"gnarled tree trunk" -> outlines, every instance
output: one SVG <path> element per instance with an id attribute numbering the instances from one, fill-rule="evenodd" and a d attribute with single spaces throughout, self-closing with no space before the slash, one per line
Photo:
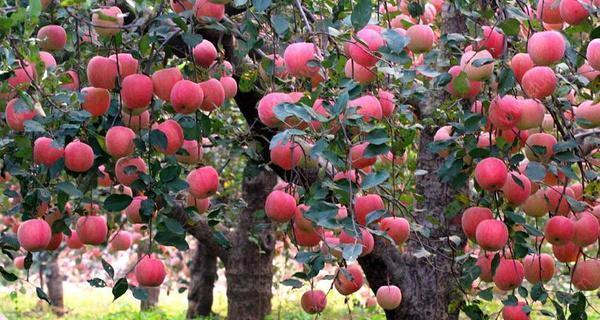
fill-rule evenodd
<path id="1" fill-rule="evenodd" d="M 443 163 L 442 158 L 428 151 L 427 145 L 432 142 L 436 129 L 428 125 L 420 134 L 417 168 L 428 172 L 416 177 L 416 190 L 421 195 L 423 200 L 417 203 L 416 208 L 420 210 L 414 214 L 417 223 L 430 229 L 431 233 L 428 237 L 414 233 L 406 246 L 405 253 L 401 253 L 394 245 L 386 244 L 384 239 L 376 237 L 375 248 L 371 254 L 358 259 L 374 294 L 380 286 L 394 284 L 401 288 L 403 297 L 402 302 L 397 309 L 385 311 L 387 319 L 409 319 L 413 320 L 446 319 L 458 319 L 461 301 L 461 297 L 458 293 L 458 283 L 456 279 L 460 272 L 454 264 L 452 252 L 448 252 L 453 245 L 449 237 L 462 235 L 458 226 L 450 223 L 445 216 L 445 209 L 454 199 L 456 191 L 440 181 L 437 174 Z M 465 18 L 453 8 L 451 4 L 445 4 L 443 11 L 442 34 L 455 33 L 464 33 L 466 29 Z M 445 97 L 445 93 L 437 92 L 421 103 L 417 108 L 422 119 L 430 117 L 433 109 L 441 103 Z M 424 249 L 432 254 L 426 257 L 417 257 L 413 253 Z"/>
<path id="2" fill-rule="evenodd" d="M 52 310 L 55 315 L 60 316 L 64 315 L 65 312 L 64 307 L 63 280 L 58 263 L 58 257 L 54 255 L 51 255 L 47 265 L 47 271 L 46 284 L 48 289 L 48 293 L 49 297 L 52 302 Z"/>
<path id="3" fill-rule="evenodd" d="M 228 307 L 228 319 L 262 319 L 271 312 L 272 284 L 273 271 L 272 266 L 273 255 L 276 239 L 270 220 L 265 216 L 257 217 L 255 213 L 263 208 L 267 196 L 271 192 L 277 181 L 275 173 L 262 169 L 255 177 L 245 176 L 243 184 L 243 199 L 247 202 L 247 207 L 243 209 L 238 220 L 237 230 L 232 240 L 232 247 L 229 251 L 229 256 L 226 268 Z"/>
<path id="4" fill-rule="evenodd" d="M 212 312 L 213 294 L 214 284 L 217 278 L 217 257 L 211 253 L 207 246 L 198 241 L 192 260 L 190 282 L 188 294 L 188 303 L 187 318 L 191 319 L 203 316 L 209 316 Z"/>

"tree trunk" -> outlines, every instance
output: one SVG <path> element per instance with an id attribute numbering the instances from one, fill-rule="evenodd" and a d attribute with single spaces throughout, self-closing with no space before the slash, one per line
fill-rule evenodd
<path id="1" fill-rule="evenodd" d="M 252 177 L 245 173 L 242 189 L 243 197 L 247 205 L 240 214 L 236 232 L 231 241 L 233 246 L 229 251 L 229 256 L 226 266 L 226 271 L 228 306 L 228 319 L 234 319 L 246 320 L 262 319 L 271 312 L 272 284 L 273 271 L 272 267 L 273 253 L 276 240 L 270 221 L 266 216 L 257 217 L 255 213 L 263 209 L 266 198 L 277 182 L 277 177 L 273 172 L 262 169 L 257 175 Z"/>
<path id="2" fill-rule="evenodd" d="M 428 172 L 416 177 L 416 192 L 422 196 L 422 200 L 415 207 L 420 210 L 414 216 L 418 224 L 427 227 L 431 233 L 428 237 L 413 232 L 409 241 L 406 245 L 405 253 L 401 253 L 396 247 L 380 237 L 376 237 L 375 248 L 371 254 L 358 259 L 361 265 L 374 294 L 380 286 L 391 284 L 401 287 L 403 299 L 398 309 L 386 311 L 386 318 L 396 320 L 405 319 L 418 320 L 441 319 L 458 319 L 460 306 L 462 302 L 461 296 L 458 291 L 457 277 L 461 275 L 459 268 L 455 266 L 452 252 L 454 244 L 448 238 L 452 236 L 461 236 L 460 227 L 449 222 L 443 212 L 454 199 L 456 191 L 440 181 L 437 174 L 443 162 L 443 158 L 429 152 L 427 147 L 433 140 L 436 129 L 432 127 L 427 127 L 420 132 L 417 168 Z M 464 17 L 447 4 L 443 11 L 443 34 L 452 33 L 464 33 L 466 27 Z M 420 117 L 425 118 L 430 116 L 433 110 L 446 95 L 439 92 L 431 96 L 419 106 Z M 417 251 L 425 255 L 414 256 Z M 431 253 L 428 257 L 424 250 Z"/>
<path id="3" fill-rule="evenodd" d="M 203 316 L 209 316 L 212 312 L 213 294 L 214 284 L 217 278 L 217 257 L 209 252 L 208 248 L 200 242 L 198 242 L 192 261 L 190 282 L 188 294 L 188 303 L 187 318 L 191 319 Z"/>
<path id="4" fill-rule="evenodd" d="M 59 316 L 63 316 L 65 311 L 64 308 L 63 283 L 63 280 L 58 263 L 58 257 L 52 254 L 49 261 L 48 260 L 47 271 L 46 284 L 48 289 L 48 293 L 49 297 L 52 302 L 52 310 L 55 315 Z"/>
<path id="5" fill-rule="evenodd" d="M 146 287 L 146 289 L 148 293 L 148 299 L 144 300 L 140 302 L 140 310 L 143 311 L 149 310 L 155 308 L 158 304 L 159 299 L 160 289 L 159 287 Z"/>

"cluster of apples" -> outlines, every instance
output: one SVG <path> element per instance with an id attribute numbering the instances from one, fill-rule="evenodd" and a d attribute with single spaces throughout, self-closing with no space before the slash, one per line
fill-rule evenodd
<path id="1" fill-rule="evenodd" d="M 477 147 L 484 148 L 494 145 L 498 136 L 513 146 L 511 153 L 524 152 L 527 159 L 515 170 L 509 171 L 504 159 L 488 158 L 477 163 L 474 179 L 483 190 L 500 193 L 511 207 L 520 207 L 527 215 L 538 218 L 551 214 L 544 230 L 545 240 L 551 243 L 556 258 L 562 262 L 578 262 L 570 277 L 578 290 L 593 290 L 600 285 L 600 262 L 592 259 L 581 259 L 580 249 L 593 245 L 599 238 L 600 206 L 592 202 L 585 212 L 572 212 L 566 196 L 578 201 L 583 199 L 582 185 L 576 182 L 566 187 L 567 179 L 562 172 L 553 173 L 549 169 L 541 186 L 525 176 L 528 160 L 548 164 L 554 154 L 553 147 L 559 141 L 550 131 L 554 122 L 543 102 L 555 92 L 559 82 L 554 66 L 564 59 L 567 43 L 553 19 L 546 19 L 552 9 L 563 23 L 574 25 L 582 22 L 590 15 L 579 1 L 555 1 L 539 2 L 537 17 L 545 23 L 546 31 L 534 32 L 528 40 L 527 52 L 515 54 L 510 61 L 510 66 L 523 92 L 523 96 L 504 95 L 495 97 L 487 109 L 481 101 L 474 101 L 471 112 L 485 115 L 488 124 L 479 137 Z M 502 290 L 514 289 L 520 285 L 524 277 L 531 282 L 549 281 L 554 273 L 554 260 L 549 254 L 530 254 L 521 262 L 513 259 L 506 249 L 509 242 L 509 232 L 504 222 L 496 218 L 490 208 L 470 207 L 462 214 L 462 227 L 468 238 L 477 242 L 482 252 L 477 263 L 482 269 L 481 280 L 495 283 Z M 340 244 L 363 244 L 361 255 L 369 254 L 374 246 L 373 236 L 364 228 L 368 213 L 385 209 L 384 200 L 377 194 L 357 194 L 353 200 L 353 216 L 361 227 L 361 234 L 356 238 L 341 231 L 322 229 L 303 216 L 311 208 L 304 204 L 298 204 L 299 198 L 292 184 L 279 184 L 265 202 L 265 213 L 276 223 L 292 222 L 293 241 L 300 246 L 314 247 L 320 244 L 334 256 L 341 257 Z M 447 70 L 452 79 L 445 89 L 453 96 L 466 99 L 475 99 L 489 81 L 494 89 L 497 84 L 490 80 L 494 74 L 495 62 L 505 54 L 506 37 L 498 27 L 482 26 L 482 39 L 466 49 L 458 64 Z M 301 92 L 270 92 L 259 101 L 258 110 L 261 122 L 270 128 L 284 130 L 289 128 L 334 133 L 339 130 L 343 115 L 333 120 L 327 106 L 334 104 L 317 98 L 312 107 L 314 112 L 328 120 L 305 122 L 294 117 L 280 119 L 275 112 L 277 105 L 298 103 L 305 95 Z M 354 38 L 344 44 L 344 51 L 348 59 L 344 68 L 345 76 L 365 85 L 376 81 L 378 64 L 382 59 L 378 50 L 387 45 L 382 33 L 388 29 L 375 25 L 367 25 L 364 29 L 357 31 Z M 397 6 L 389 4 L 380 8 L 381 13 L 401 12 L 392 19 L 391 27 L 396 33 L 409 38 L 406 49 L 413 58 L 413 68 L 422 63 L 422 54 L 434 47 L 438 35 L 428 23 L 433 21 L 441 3 L 428 2 L 421 24 L 414 24 L 404 30 L 402 22 L 417 22 L 408 13 L 406 1 Z M 281 56 L 276 53 L 269 56 L 277 67 L 276 76 L 283 78 L 308 78 L 314 86 L 327 78 L 326 70 L 311 62 L 323 60 L 320 48 L 313 43 L 299 42 L 288 45 Z M 308 157 L 313 144 L 310 139 L 296 137 L 288 141 L 271 144 L 271 162 L 285 170 L 293 170 L 300 166 L 314 165 L 315 160 Z M 374 123 L 393 116 L 395 101 L 393 93 L 382 88 L 371 94 L 366 94 L 349 102 L 347 106 L 367 122 Z M 335 173 L 333 180 L 348 179 L 360 185 L 360 175 L 371 171 L 379 157 L 364 157 L 368 141 L 351 146 L 349 153 L 352 171 Z M 600 124 L 600 104 L 590 100 L 578 104 L 572 91 L 566 98 L 574 104 L 572 110 L 563 115 L 583 128 L 597 128 Z M 359 265 L 352 265 L 336 275 L 335 287 L 342 294 L 352 293 L 362 286 L 363 278 Z M 410 223 L 402 217 L 388 217 L 375 222 L 400 246 L 410 234 Z M 587 46 L 586 60 L 578 72 L 592 82 L 599 73 L 600 39 L 594 39 Z M 322 312 L 326 304 L 326 294 L 314 288 L 303 295 L 301 304 L 308 313 Z M 438 141 L 458 138 L 451 126 L 444 126 L 437 132 L 434 139 Z M 383 297 L 395 296 L 399 304 L 401 296 L 399 287 L 381 287 Z M 506 319 L 514 319 L 510 315 L 526 316 L 521 307 L 506 306 L 504 311 Z M 378 159 L 401 165 L 405 158 L 390 153 Z M 491 264 L 495 252 L 501 250 L 503 256 L 492 278 Z M 464 74 L 467 80 L 467 89 L 456 90 L 457 78 Z M 348 215 L 346 207 L 340 205 L 336 219 L 344 219 Z M 379 301 L 381 307 L 394 309 L 397 305 Z M 527 35 L 527 27 L 524 23 L 521 35 Z M 533 20 L 533 10 L 525 8 Z M 447 157 L 448 149 L 439 153 Z M 544 147 L 545 152 L 539 152 L 538 147 Z"/>
<path id="2" fill-rule="evenodd" d="M 147 173 L 147 165 L 143 158 L 136 155 L 134 140 L 152 130 L 159 130 L 166 138 L 166 146 L 154 148 L 166 156 L 174 156 L 180 163 L 195 166 L 199 165 L 203 155 L 202 140 L 185 140 L 183 130 L 175 119 L 153 120 L 148 109 L 156 98 L 173 107 L 175 113 L 187 115 L 199 112 L 210 112 L 221 106 L 226 100 L 234 97 L 237 91 L 237 81 L 232 77 L 233 69 L 228 61 L 219 62 L 217 49 L 211 42 L 204 40 L 193 47 L 193 61 L 196 66 L 209 69 L 209 73 L 220 76 L 198 83 L 184 78 L 178 67 L 170 67 L 156 70 L 150 75 L 141 73 L 138 59 L 128 53 L 118 53 L 108 57 L 94 56 L 87 62 L 86 75 L 88 86 L 80 89 L 80 80 L 76 71 L 67 71 L 71 81 L 60 86 L 62 90 L 80 91 L 83 97 L 81 108 L 87 111 L 94 117 L 104 117 L 118 94 L 122 103 L 120 122 L 108 129 L 105 135 L 105 152 L 115 160 L 114 176 L 106 172 L 104 164 L 96 167 L 94 150 L 86 142 L 76 138 L 63 147 L 51 137 L 41 136 L 36 139 L 33 146 L 33 159 L 35 164 L 51 167 L 60 159 L 64 159 L 64 167 L 71 173 L 85 173 L 94 169 L 98 174 L 98 186 L 110 189 L 112 193 L 125 194 L 134 198 L 123 214 L 134 227 L 144 223 L 140 211 L 145 194 L 134 194 L 129 186 L 138 179 L 139 175 Z M 77 219 L 76 226 L 66 241 L 68 248 L 78 249 L 88 245 L 100 245 L 108 242 L 109 248 L 114 251 L 127 250 L 142 236 L 137 231 L 117 230 L 109 237 L 106 217 L 102 216 L 100 206 L 95 203 L 84 203 L 84 214 Z M 20 222 L 10 216 L 5 221 L 16 233 L 21 246 L 25 251 L 34 252 L 58 249 L 64 237 L 62 233 L 53 234 L 50 226 L 64 215 L 71 215 L 72 207 L 69 203 L 63 212 L 43 202 L 38 208 L 36 214 L 38 218 Z M 13 98 L 18 90 L 25 90 L 37 77 L 34 65 L 28 62 L 22 62 L 21 68 L 16 68 L 14 76 L 8 79 L 10 92 L 2 98 L 12 98 L 6 105 L 6 123 L 16 134 L 25 130 L 25 121 L 46 115 L 38 103 L 33 109 L 20 98 Z M 186 180 L 189 186 L 187 194 L 187 206 L 194 206 L 202 214 L 210 206 L 210 196 L 216 193 L 219 185 L 219 176 L 216 170 L 208 165 L 190 170 Z M 40 28 L 37 34 L 41 48 L 40 57 L 49 73 L 57 68 L 57 63 L 52 53 L 63 49 L 67 43 L 66 31 L 59 25 L 48 25 Z M 111 37 L 119 33 L 123 24 L 123 15 L 119 7 L 103 7 L 93 11 L 92 22 L 95 32 L 100 36 Z M 163 263 L 154 256 L 146 255 L 138 263 L 135 270 L 137 281 L 143 286 L 158 286 L 163 282 L 166 272 Z M 209 16 L 221 19 L 224 12 L 224 4 L 206 1 L 195 1 L 197 17 Z M 21 266 L 24 260 L 22 256 L 16 258 L 15 263 Z M 7 172 L 2 180 L 7 181 L 11 178 Z M 178 3 L 171 2 L 175 12 Z M 21 199 L 12 199 L 15 205 Z M 11 188 L 18 191 L 18 184 Z"/>

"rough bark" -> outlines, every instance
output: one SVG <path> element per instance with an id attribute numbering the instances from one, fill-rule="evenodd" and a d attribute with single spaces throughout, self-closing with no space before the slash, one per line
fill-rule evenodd
<path id="1" fill-rule="evenodd" d="M 395 320 L 404 319 L 420 320 L 439 319 L 458 319 L 460 302 L 460 295 L 456 294 L 457 287 L 456 275 L 460 272 L 453 262 L 452 253 L 447 252 L 452 244 L 447 238 L 453 235 L 461 235 L 458 227 L 449 223 L 444 215 L 445 208 L 453 201 L 456 191 L 441 182 L 437 176 L 437 172 L 442 165 L 443 159 L 427 150 L 427 145 L 432 142 L 436 128 L 426 127 L 420 132 L 417 168 L 428 172 L 415 178 L 416 190 L 423 200 L 416 204 L 417 211 L 414 216 L 418 224 L 428 227 L 432 231 L 429 237 L 413 233 L 406 247 L 405 253 L 400 253 L 396 247 L 388 243 L 382 238 L 376 237 L 375 250 L 369 255 L 358 259 L 374 294 L 380 286 L 395 284 L 401 288 L 403 297 L 401 305 L 396 309 L 386 311 L 386 318 Z M 443 33 L 464 33 L 466 27 L 465 18 L 447 4 L 443 11 Z M 419 105 L 419 115 L 423 118 L 430 116 L 433 109 L 435 109 L 446 96 L 438 91 Z M 432 256 L 418 258 L 413 254 L 424 247 Z M 430 221 L 437 221 L 433 225 Z"/>
<path id="2" fill-rule="evenodd" d="M 52 302 L 52 310 L 55 315 L 60 316 L 64 315 L 65 312 L 64 307 L 63 280 L 58 263 L 58 257 L 54 256 L 50 256 L 50 260 L 47 265 L 47 271 L 46 284 L 48 289 L 48 293 L 49 297 Z"/>
<path id="3" fill-rule="evenodd" d="M 213 292 L 215 282 L 217 278 L 217 257 L 208 250 L 207 246 L 200 242 L 198 242 L 192 261 L 190 284 L 188 292 L 188 303 L 187 318 L 191 319 L 203 316 L 208 316 L 212 314 Z"/>
<path id="4" fill-rule="evenodd" d="M 243 197 L 247 204 L 240 214 L 235 235 L 231 238 L 232 245 L 226 267 L 228 307 L 228 319 L 262 319 L 271 312 L 272 284 L 273 271 L 272 266 L 273 255 L 276 239 L 270 221 L 264 216 L 259 218 L 255 215 L 256 211 L 261 210 L 264 206 L 265 199 L 277 182 L 277 178 L 274 173 L 263 169 L 254 177 L 246 176 L 242 185 Z"/>

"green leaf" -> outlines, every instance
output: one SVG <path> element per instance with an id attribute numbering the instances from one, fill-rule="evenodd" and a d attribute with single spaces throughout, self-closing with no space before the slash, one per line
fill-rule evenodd
<path id="1" fill-rule="evenodd" d="M 499 23 L 499 26 L 506 35 L 511 36 L 516 36 L 519 34 L 520 28 L 520 23 L 517 19 L 513 18 L 508 18 Z"/>
<path id="2" fill-rule="evenodd" d="M 303 287 L 303 283 L 299 280 L 297 279 L 289 278 L 282 281 L 281 280 L 281 284 L 285 286 L 289 286 L 295 289 L 298 289 Z"/>
<path id="3" fill-rule="evenodd" d="M 452 85 L 455 91 L 461 96 L 463 96 L 467 94 L 470 88 L 470 84 L 467 75 L 464 71 L 461 71 L 458 76 L 453 79 L 452 81 Z"/>
<path id="4" fill-rule="evenodd" d="M 13 282 L 17 280 L 19 278 L 15 275 L 7 271 L 1 266 L 0 267 L 0 273 L 2 276 L 6 281 Z"/>
<path id="5" fill-rule="evenodd" d="M 50 305 L 52 305 L 52 302 L 51 302 L 49 297 L 48 296 L 40 287 L 36 287 L 36 293 L 38 298 L 45 301 Z"/>
<path id="6" fill-rule="evenodd" d="M 101 259 L 101 261 L 103 268 L 108 275 L 111 279 L 114 279 L 114 269 L 108 262 L 103 259 Z"/>
<path id="7" fill-rule="evenodd" d="M 363 248 L 363 246 L 360 242 L 355 244 L 343 244 L 339 246 L 342 248 L 342 253 L 343 257 L 347 262 L 351 262 L 355 261 L 362 252 Z"/>
<path id="8" fill-rule="evenodd" d="M 252 0 L 252 4 L 257 12 L 261 12 L 266 10 L 270 5 L 271 4 L 271 0 Z"/>
<path id="9" fill-rule="evenodd" d="M 162 169 L 159 174 L 160 180 L 162 182 L 169 182 L 173 181 L 178 178 L 180 171 L 180 167 L 177 165 L 172 165 Z"/>
<path id="10" fill-rule="evenodd" d="M 213 237 L 217 242 L 218 245 L 226 249 L 228 249 L 232 247 L 231 243 L 229 240 L 222 232 L 218 231 L 214 231 L 213 233 Z"/>
<path id="11" fill-rule="evenodd" d="M 492 301 L 493 297 L 493 288 L 495 287 L 490 287 L 486 289 L 479 292 L 478 296 L 483 299 L 487 301 Z"/>
<path id="12" fill-rule="evenodd" d="M 388 213 L 384 210 L 375 210 L 377 211 L 373 211 L 367 214 L 366 219 L 365 225 L 369 225 L 374 222 L 378 220 L 387 214 Z"/>
<path id="13" fill-rule="evenodd" d="M 161 131 L 157 130 L 152 130 L 149 135 L 149 140 L 150 144 L 154 146 L 160 150 L 165 150 L 167 147 L 168 143 L 166 135 Z"/>
<path id="14" fill-rule="evenodd" d="M 382 32 L 382 35 L 385 40 L 387 45 L 392 52 L 398 53 L 402 52 L 410 40 L 408 37 L 400 35 L 396 30 L 392 29 L 387 29 Z"/>
<path id="15" fill-rule="evenodd" d="M 504 68 L 501 72 L 499 76 L 498 85 L 498 91 L 499 95 L 504 95 L 514 88 L 515 84 L 515 76 L 513 72 L 510 68 Z"/>
<path id="16" fill-rule="evenodd" d="M 377 128 L 369 132 L 365 140 L 371 144 L 379 145 L 382 144 L 387 143 L 389 140 L 386 130 L 381 128 Z"/>
<path id="17" fill-rule="evenodd" d="M 83 193 L 78 189 L 71 183 L 66 181 L 56 184 L 56 188 L 70 196 L 77 198 L 83 196 Z"/>
<path id="18" fill-rule="evenodd" d="M 525 170 L 525 175 L 530 179 L 535 182 L 538 182 L 544 179 L 546 175 L 546 168 L 540 163 L 533 161 L 532 161 L 527 164 L 527 166 Z"/>
<path id="19" fill-rule="evenodd" d="M 114 302 L 116 300 L 120 297 L 124 294 L 125 294 L 128 289 L 128 283 L 126 278 L 119 278 L 112 289 L 113 299 Z"/>
<path id="20" fill-rule="evenodd" d="M 377 172 L 374 172 L 369 174 L 365 176 L 362 182 L 361 187 L 365 190 L 375 187 L 383 183 L 389 178 L 390 174 L 386 171 L 381 171 Z"/>
<path id="21" fill-rule="evenodd" d="M 202 35 L 193 33 L 184 33 L 182 36 L 183 41 L 190 47 L 192 48 L 203 41 L 203 39 Z"/>
<path id="22" fill-rule="evenodd" d="M 124 194 L 111 194 L 105 199 L 104 204 L 104 209 L 110 212 L 117 212 L 123 210 L 129 206 L 133 199 L 129 196 Z"/>
<path id="23" fill-rule="evenodd" d="M 475 67 L 479 67 L 492 63 L 493 63 L 496 61 L 492 58 L 484 58 L 480 59 L 477 59 L 472 62 L 472 65 Z"/>
<path id="24" fill-rule="evenodd" d="M 105 281 L 99 278 L 94 278 L 92 279 L 88 279 L 87 281 L 92 287 L 101 288 L 106 287 L 107 285 Z"/>
<path id="25" fill-rule="evenodd" d="M 351 23 L 355 30 L 359 30 L 367 25 L 371 17 L 373 6 L 370 0 L 358 0 L 353 9 L 351 16 Z"/>
<path id="26" fill-rule="evenodd" d="M 271 16 L 271 23 L 276 33 L 280 36 L 284 35 L 289 29 L 289 23 L 287 17 L 283 15 L 275 15 Z"/>
<path id="27" fill-rule="evenodd" d="M 424 14 L 424 10 L 423 6 L 421 6 L 419 2 L 411 2 L 408 6 L 408 10 L 410 15 L 414 18 L 417 18 L 423 15 Z"/>
<path id="28" fill-rule="evenodd" d="M 46 132 L 44 126 L 40 123 L 34 120 L 26 120 L 24 123 L 24 131 L 28 133 L 42 133 Z"/>

